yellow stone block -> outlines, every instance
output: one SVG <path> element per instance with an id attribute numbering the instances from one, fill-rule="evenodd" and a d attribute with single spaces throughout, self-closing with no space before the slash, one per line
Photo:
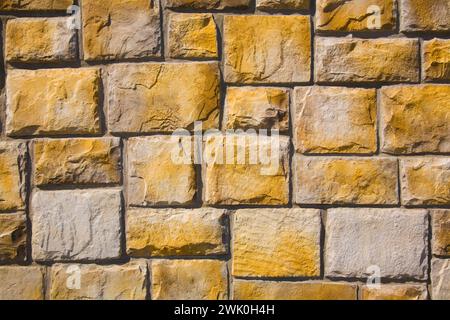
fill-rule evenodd
<path id="1" fill-rule="evenodd" d="M 195 9 L 195 10 L 202 9 L 213 9 L 218 10 L 232 8 L 246 8 L 250 6 L 251 0 L 166 0 L 166 7 L 170 8 L 174 8 Z"/>
<path id="2" fill-rule="evenodd" d="M 399 0 L 400 31 L 405 32 L 430 31 L 444 32 L 450 30 L 450 4 L 448 0 Z"/>
<path id="3" fill-rule="evenodd" d="M 15 0 L 3 0 L 0 3 L 0 10 L 7 11 L 65 11 L 73 4 L 73 0 L 29 0 L 25 1 Z"/>
<path id="4" fill-rule="evenodd" d="M 428 41 L 424 41 L 423 46 L 424 53 L 423 68 L 422 74 L 425 81 L 450 81 L 450 39 L 435 39 L 437 38 Z"/>
<path id="5" fill-rule="evenodd" d="M 8 262 L 12 261 L 17 262 L 23 262 L 26 256 L 27 221 L 24 213 L 16 213 L 12 214 L 0 214 L 0 262 Z"/>
<path id="6" fill-rule="evenodd" d="M 369 287 L 365 285 L 361 287 L 361 296 L 362 300 L 426 300 L 428 295 L 427 289 L 426 285 L 422 284 L 381 284 L 379 288 L 375 287 Z"/>
<path id="7" fill-rule="evenodd" d="M 309 10 L 310 6 L 310 1 L 308 0 L 257 0 L 256 5 L 257 8 L 261 10 L 268 10 L 266 11 L 275 10 Z"/>
<path id="8" fill-rule="evenodd" d="M 431 221 L 432 225 L 431 228 L 433 233 L 432 240 L 432 250 L 434 255 L 445 256 L 450 256 L 450 210 L 434 210 L 431 214 Z"/>
<path id="9" fill-rule="evenodd" d="M 0 300 L 44 300 L 44 275 L 43 268 L 36 266 L 0 266 Z"/>

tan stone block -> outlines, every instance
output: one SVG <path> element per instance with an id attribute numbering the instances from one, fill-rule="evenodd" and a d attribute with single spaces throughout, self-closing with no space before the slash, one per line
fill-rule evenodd
<path id="1" fill-rule="evenodd" d="M 320 250 L 321 222 L 320 211 L 315 209 L 295 209 L 242 209 L 235 212 L 233 221 L 232 268 L 232 275 L 238 277 L 320 277 Z"/>
<path id="2" fill-rule="evenodd" d="M 311 47 L 310 22 L 309 17 L 296 15 L 288 16 L 270 16 L 266 15 L 246 16 L 232 16 L 224 17 L 224 77 L 226 82 L 233 83 L 268 83 L 309 82 L 311 78 Z"/>
<path id="3" fill-rule="evenodd" d="M 153 300 L 226 300 L 228 296 L 227 268 L 225 262 L 216 260 L 152 260 L 151 265 L 151 296 Z"/>
<path id="4" fill-rule="evenodd" d="M 297 152 L 304 153 L 374 153 L 377 149 L 377 135 L 376 130 L 377 106 L 376 89 L 371 89 L 332 87 L 299 87 L 295 89 L 292 111 L 292 117 L 294 136 L 294 144 Z"/>
<path id="5" fill-rule="evenodd" d="M 442 32 L 450 30 L 450 2 L 447 0 L 429 0 L 425 1 L 421 0 L 399 0 L 400 16 L 400 31 L 405 32 L 428 31 L 435 31 Z"/>
<path id="6" fill-rule="evenodd" d="M 450 117 L 450 85 L 433 85 L 410 86 L 400 86 L 386 87 L 382 88 L 380 93 L 381 127 L 382 139 L 381 144 L 383 152 L 402 154 L 409 154 L 430 152 L 437 153 L 443 153 L 450 152 L 450 123 L 448 120 Z"/>
<path id="7" fill-rule="evenodd" d="M 251 5 L 251 0 L 166 0 L 166 7 L 171 8 L 175 8 L 196 9 L 194 10 L 203 9 L 214 9 L 218 10 L 232 8 L 247 8 Z"/>
<path id="8" fill-rule="evenodd" d="M 101 132 L 101 127 L 99 117 L 100 70 L 95 68 L 83 68 L 79 69 L 52 69 L 30 70 L 9 70 L 6 82 L 7 96 L 6 131 L 9 136 L 24 136 L 39 135 L 96 134 Z"/>
<path id="9" fill-rule="evenodd" d="M 0 300 L 44 300 L 44 277 L 43 268 L 36 266 L 29 266 L 25 267 L 19 266 L 0 266 Z"/>
<path id="10" fill-rule="evenodd" d="M 109 71 L 109 126 L 111 131 L 116 133 L 133 132 L 170 132 L 182 128 L 193 129 L 194 121 L 202 121 L 204 130 L 218 127 L 219 118 L 220 90 L 219 69 L 217 63 L 142 63 L 140 64 L 118 64 L 111 67 Z"/>
<path id="11" fill-rule="evenodd" d="M 11 0 L 3 0 L 0 4 L 0 10 L 7 11 L 66 11 L 68 7 L 73 4 L 73 0 L 29 0 L 25 1 Z"/>
<path id="12" fill-rule="evenodd" d="M 450 210 L 434 210 L 431 214 L 431 228 L 433 233 L 432 238 L 432 250 L 434 255 L 450 257 Z"/>
<path id="13" fill-rule="evenodd" d="M 25 260 L 26 256 L 27 228 L 27 223 L 25 213 L 15 213 L 13 214 L 0 214 L 0 262 L 22 262 Z"/>
<path id="14" fill-rule="evenodd" d="M 423 70 L 422 74 L 425 81 L 450 81 L 450 39 L 435 39 L 437 38 L 428 41 L 424 41 L 423 46 L 424 54 L 423 59 Z"/>
<path id="15" fill-rule="evenodd" d="M 128 210 L 127 215 L 127 254 L 134 257 L 175 256 L 198 256 L 223 254 L 227 253 L 227 245 L 224 241 L 228 233 L 226 222 L 225 210 L 214 209 L 210 208 L 204 208 L 200 209 L 140 209 Z"/>
<path id="16" fill-rule="evenodd" d="M 362 300 L 426 300 L 428 295 L 427 288 L 425 284 L 381 284 L 380 287 L 373 286 L 371 287 L 365 285 L 361 287 L 361 296 Z"/>
<path id="17" fill-rule="evenodd" d="M 310 8 L 310 1 L 308 0 L 257 0 L 256 5 L 257 8 L 261 10 L 269 10 L 267 11 L 274 10 L 309 10 Z"/>
<path id="18" fill-rule="evenodd" d="M 450 259 L 435 259 L 437 258 L 431 260 L 431 296 L 433 300 L 450 300 Z"/>

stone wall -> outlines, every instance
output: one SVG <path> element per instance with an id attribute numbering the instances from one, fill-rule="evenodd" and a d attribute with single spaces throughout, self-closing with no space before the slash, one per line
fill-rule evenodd
<path id="1" fill-rule="evenodd" d="M 450 299 L 450 0 L 253 0 L 77 0 L 0 0 L 2 26 L 0 184 L 0 299 Z M 197 121 L 206 129 L 257 129 L 280 130 L 280 154 L 274 174 L 261 174 L 261 164 L 174 163 L 170 153 L 181 144 L 170 135 L 179 128 L 193 131 Z M 271 144 L 276 136 L 268 136 L 264 143 Z M 233 138 L 248 138 L 244 132 Z"/>

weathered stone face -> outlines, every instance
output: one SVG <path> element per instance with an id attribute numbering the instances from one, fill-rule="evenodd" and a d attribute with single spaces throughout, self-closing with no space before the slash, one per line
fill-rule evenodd
<path id="1" fill-rule="evenodd" d="M 370 287 L 366 285 L 361 287 L 361 296 L 362 300 L 426 300 L 428 295 L 427 289 L 426 285 L 422 284 L 382 284 L 379 288 L 375 287 Z"/>
<path id="2" fill-rule="evenodd" d="M 431 295 L 433 300 L 450 300 L 450 259 L 432 259 L 431 264 L 431 284 L 432 290 Z"/>
<path id="3" fill-rule="evenodd" d="M 448 120 L 450 116 L 450 86 L 444 85 L 423 85 L 419 86 L 405 86 L 383 87 L 380 92 L 381 123 L 382 141 L 382 150 L 389 153 L 400 154 L 425 153 L 426 152 L 439 153 L 450 152 L 450 124 Z"/>
<path id="4" fill-rule="evenodd" d="M 332 87 L 316 87 L 297 87 L 294 92 L 294 102 L 292 108 L 292 117 L 294 136 L 294 144 L 297 152 L 304 153 L 374 153 L 377 149 L 376 118 L 377 116 L 376 93 L 375 89 L 367 89 Z"/>
<path id="5" fill-rule="evenodd" d="M 42 267 L 30 266 L 25 267 L 21 266 L 0 266 L 0 300 L 44 300 L 44 275 Z"/>
<path id="6" fill-rule="evenodd" d="M 101 132 L 99 114 L 100 70 L 95 68 L 82 68 L 80 69 L 52 69 L 30 70 L 9 70 L 6 82 L 7 95 L 6 132 L 9 136 L 54 135 L 63 135 L 72 134 L 76 135 L 87 134 L 97 134 Z"/>
<path id="7" fill-rule="evenodd" d="M 147 277 L 148 273 L 146 261 L 133 261 L 123 265 L 104 266 L 89 264 L 56 264 L 51 267 L 49 274 L 51 280 L 49 290 L 50 299 L 55 300 L 145 300 L 147 296 Z M 77 277 L 79 277 L 79 282 L 77 282 Z"/>
<path id="8" fill-rule="evenodd" d="M 309 82 L 311 78 L 311 52 L 310 19 L 305 16 L 274 16 L 259 15 L 255 16 L 224 16 L 224 77 L 226 82 L 233 83 L 266 83 Z"/>
<path id="9" fill-rule="evenodd" d="M 445 256 L 450 256 L 450 210 L 434 210 L 431 214 L 431 228 L 433 233 L 432 238 L 432 250 L 434 255 Z"/>
<path id="10" fill-rule="evenodd" d="M 218 127 L 220 96 L 219 69 L 217 63 L 145 63 L 141 64 L 119 64 L 111 66 L 109 72 L 109 126 L 111 131 L 116 133 L 133 132 L 143 133 L 148 132 L 170 132 L 182 128 L 193 129 L 194 121 L 202 121 L 204 130 Z"/>
<path id="11" fill-rule="evenodd" d="M 320 276 L 320 242 L 321 224 L 320 211 L 313 209 L 242 209 L 235 212 L 234 216 L 233 231 L 232 274 L 236 277 L 316 277 Z"/>
<path id="12" fill-rule="evenodd" d="M 450 21 L 448 17 L 450 16 L 450 4 L 448 0 L 432 0 L 428 1 L 418 0 L 400 0 L 400 30 L 403 32 L 430 31 L 450 31 Z"/>
<path id="13" fill-rule="evenodd" d="M 73 0 L 29 0 L 25 1 L 11 0 L 3 0 L 0 4 L 0 10 L 9 11 L 66 11 L 68 7 L 73 4 Z"/>
<path id="14" fill-rule="evenodd" d="M 425 81 L 450 81 L 450 39 L 435 39 L 427 41 L 424 41 L 423 45 L 424 51 L 423 69 L 422 73 Z"/>
<path id="15" fill-rule="evenodd" d="M 216 260 L 151 260 L 151 296 L 153 300 L 223 300 L 228 298 L 227 289 L 227 268 L 225 262 Z"/>
<path id="16" fill-rule="evenodd" d="M 37 261 L 61 261 L 102 260 L 119 258 L 121 254 L 121 236 L 122 232 L 120 220 L 121 210 L 121 199 L 119 191 L 111 190 L 68 190 L 66 191 L 39 191 L 33 195 L 31 202 L 32 224 L 32 251 L 33 259 Z"/>
<path id="17" fill-rule="evenodd" d="M 330 277 L 366 278 L 373 274 L 372 266 L 379 268 L 381 277 L 392 279 L 402 278 L 423 280 L 427 279 L 428 233 L 428 215 L 426 210 L 387 209 L 359 208 L 328 209 L 325 226 L 325 276 Z"/>
<path id="18" fill-rule="evenodd" d="M 160 12 L 159 1 L 153 0 L 111 0 L 107 1 L 85 0 L 82 3 L 83 45 L 84 59 L 89 60 L 106 60 L 125 59 L 149 57 L 155 57 L 160 56 L 161 37 L 160 22 Z"/>
<path id="19" fill-rule="evenodd" d="M 274 10 L 309 10 L 310 6 L 310 1 L 308 0 L 257 0 L 256 3 L 256 7 L 261 10 L 269 10 L 267 11 Z"/>
<path id="20" fill-rule="evenodd" d="M 218 9 L 218 10 L 230 8 L 240 8 L 238 7 L 247 8 L 250 4 L 251 0 L 166 0 L 166 7 L 173 8 L 179 8 L 198 9 Z"/>
<path id="21" fill-rule="evenodd" d="M 419 82 L 419 44 L 417 40 L 413 39 L 390 39 L 386 38 L 376 39 L 340 38 L 327 37 L 316 37 L 315 44 L 315 80 L 319 83 L 367 83 L 380 82 L 384 83 L 415 82 Z"/>
<path id="22" fill-rule="evenodd" d="M 26 255 L 26 233 L 27 235 L 26 217 L 24 213 L 16 213 L 12 214 L 0 214 L 0 263 L 5 262 L 24 262 Z"/>
<path id="23" fill-rule="evenodd" d="M 224 240 L 227 235 L 225 210 L 214 209 L 210 208 L 203 208 L 194 210 L 178 209 L 142 209 L 128 210 L 127 215 L 127 252 L 130 256 L 137 257 L 180 256 L 197 256 L 227 254 L 227 246 Z"/>
<path id="24" fill-rule="evenodd" d="M 47 140 L 36 140 L 34 143 L 34 154 L 35 168 L 34 179 L 36 185 L 75 184 L 115 184 L 120 182 L 121 178 L 121 161 L 120 140 L 117 138 L 91 138 L 87 139 L 69 139 Z"/>

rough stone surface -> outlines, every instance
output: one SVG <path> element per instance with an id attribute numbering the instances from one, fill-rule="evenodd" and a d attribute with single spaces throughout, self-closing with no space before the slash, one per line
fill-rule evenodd
<path id="1" fill-rule="evenodd" d="M 0 4 L 0 10 L 5 11 L 66 11 L 68 7 L 73 4 L 73 0 L 29 0 L 25 1 L 13 0 L 3 0 Z"/>
<path id="2" fill-rule="evenodd" d="M 227 89 L 225 106 L 224 125 L 226 129 L 240 129 L 247 130 L 252 129 L 256 130 L 261 129 L 274 130 L 278 130 L 282 132 L 287 132 L 289 128 L 289 107 L 290 95 L 288 89 L 280 88 L 248 87 L 232 87 Z"/>
<path id="3" fill-rule="evenodd" d="M 160 12 L 159 1 L 155 0 L 111 0 L 107 1 L 87 0 L 82 0 L 83 45 L 84 57 L 85 60 L 108 60 L 153 57 L 160 56 L 161 37 L 160 20 Z"/>
<path id="4" fill-rule="evenodd" d="M 370 287 L 366 285 L 362 286 L 360 290 L 362 300 L 426 300 L 428 295 L 427 289 L 426 285 L 420 284 L 383 284 L 378 287 Z"/>
<path id="5" fill-rule="evenodd" d="M 183 143 L 184 139 L 179 137 L 165 136 L 152 136 L 148 137 L 131 138 L 128 142 L 128 204 L 134 206 L 184 206 L 193 204 L 196 197 L 196 172 L 194 163 L 187 164 L 174 162 L 175 155 L 182 155 L 189 154 L 188 159 L 193 160 L 190 154 L 191 150 L 186 150 Z"/>
<path id="6" fill-rule="evenodd" d="M 400 164 L 401 186 L 402 204 L 407 205 L 450 205 L 450 157 L 431 158 L 425 157 L 423 158 L 413 158 L 401 159 Z"/>
<path id="7" fill-rule="evenodd" d="M 57 264 L 52 266 L 49 273 L 51 280 L 49 290 L 50 299 L 55 300 L 145 300 L 147 296 L 147 278 L 148 274 L 147 263 L 143 261 L 133 261 L 123 265 L 104 266 L 89 264 Z M 77 276 L 79 276 L 79 282 L 75 281 Z"/>
<path id="8" fill-rule="evenodd" d="M 225 210 L 214 209 L 210 208 L 203 208 L 194 210 L 182 209 L 144 209 L 128 210 L 127 215 L 127 252 L 130 256 L 137 257 L 172 256 L 197 256 L 227 254 L 227 245 L 224 241 L 227 235 Z"/>
<path id="9" fill-rule="evenodd" d="M 7 95 L 6 132 L 9 136 L 54 135 L 63 135 L 72 134 L 76 135 L 100 133 L 101 129 L 99 117 L 100 70 L 95 68 L 83 68 L 79 69 L 52 69 L 30 70 L 9 70 L 6 82 Z"/>
<path id="10" fill-rule="evenodd" d="M 398 166 L 396 159 L 386 158 L 357 158 L 353 157 L 345 158 L 304 157 L 296 155 L 294 159 L 294 171 L 293 175 L 294 183 L 294 201 L 299 204 L 339 204 L 378 205 L 398 204 L 397 175 Z"/>
<path id="11" fill-rule="evenodd" d="M 44 279 L 43 268 L 36 266 L 31 266 L 27 267 L 19 266 L 0 266 L 0 300 L 44 300 Z"/>
<path id="12" fill-rule="evenodd" d="M 292 117 L 294 136 L 294 144 L 297 152 L 304 153 L 373 153 L 377 151 L 377 139 L 376 126 L 377 110 L 376 93 L 375 89 L 368 89 L 333 87 L 315 87 L 299 87 L 295 89 L 292 110 Z"/>
<path id="13" fill-rule="evenodd" d="M 413 39 L 402 39 L 398 38 L 394 39 L 383 38 L 377 39 L 369 39 L 322 37 L 316 37 L 315 44 L 315 80 L 320 83 L 367 83 L 380 82 L 384 83 L 415 82 L 419 82 L 419 44 L 417 40 Z"/>
<path id="14" fill-rule="evenodd" d="M 431 264 L 431 283 L 432 289 L 431 296 L 433 300 L 450 300 L 450 259 L 432 259 Z"/>
<path id="15" fill-rule="evenodd" d="M 228 298 L 227 270 L 226 262 L 215 260 L 153 260 L 151 263 L 151 296 L 153 300 L 223 300 Z"/>
<path id="16" fill-rule="evenodd" d="M 433 152 L 431 153 L 450 152 L 450 86 L 444 85 L 423 85 L 419 86 L 403 86 L 385 87 L 381 89 L 380 98 L 381 117 L 382 151 L 390 153 L 407 154 Z"/>
<path id="17" fill-rule="evenodd" d="M 424 41 L 423 46 L 424 55 L 423 58 L 423 69 L 422 74 L 425 81 L 450 81 L 450 39 L 435 39 L 437 38 L 428 41 Z"/>
<path id="18" fill-rule="evenodd" d="M 120 140 L 117 138 L 91 138 L 87 139 L 69 139 L 47 140 L 36 140 L 34 143 L 34 163 L 35 167 L 34 180 L 36 185 L 75 184 L 116 184 L 120 182 L 121 178 L 121 159 Z"/>
<path id="19" fill-rule="evenodd" d="M 240 209 L 234 215 L 233 231 L 232 274 L 236 277 L 320 277 L 320 245 L 321 223 L 320 211 L 315 209 Z"/>
<path id="20" fill-rule="evenodd" d="M 199 9 L 214 9 L 218 10 L 232 8 L 248 8 L 252 0 L 166 0 L 166 6 L 170 8 L 174 8 Z"/>
<path id="21" fill-rule="evenodd" d="M 269 10 L 267 11 L 274 10 L 309 10 L 310 6 L 310 1 L 308 0 L 257 0 L 256 3 L 256 7 L 261 10 Z"/>
<path id="22" fill-rule="evenodd" d="M 432 31 L 436 31 L 441 32 L 450 30 L 450 2 L 447 0 L 430 0 L 426 1 L 420 0 L 400 0 L 400 10 L 400 30 L 403 32 Z"/>
<path id="23" fill-rule="evenodd" d="M 224 21 L 224 77 L 226 82 L 233 83 L 266 83 L 309 82 L 311 78 L 311 42 L 309 17 L 303 16 L 276 16 L 258 15 L 256 16 L 225 16 Z"/>
<path id="24" fill-rule="evenodd" d="M 433 233 L 432 238 L 432 251 L 434 255 L 445 256 L 450 257 L 450 210 L 436 210 L 431 213 L 431 228 Z"/>
<path id="25" fill-rule="evenodd" d="M 382 278 L 397 279 L 402 278 L 423 280 L 427 279 L 428 260 L 428 214 L 426 210 L 387 209 L 359 208 L 328 209 L 325 225 L 325 276 L 330 277 L 340 277 L 365 278 L 372 275 L 374 266 L 378 267 Z"/>
<path id="26" fill-rule="evenodd" d="M 24 213 L 16 213 L 12 214 L 0 214 L 0 263 L 5 262 L 23 262 L 26 256 L 27 230 L 26 221 L 26 217 Z"/>
<path id="27" fill-rule="evenodd" d="M 169 17 L 169 29 L 168 33 L 169 39 L 169 56 L 173 58 L 217 58 L 218 56 L 217 30 L 215 22 L 212 14 L 171 14 Z"/>
<path id="28" fill-rule="evenodd" d="M 356 300 L 357 296 L 357 286 L 353 284 L 333 282 L 294 282 L 280 281 L 282 282 L 252 280 L 251 281 L 234 279 L 233 284 L 233 299 L 238 300 Z"/>
<path id="29" fill-rule="evenodd" d="M 121 256 L 121 236 L 122 232 L 120 219 L 121 211 L 121 199 L 119 191 L 111 190 L 68 190 L 66 191 L 39 191 L 34 194 L 31 201 L 32 236 L 32 249 L 33 259 L 39 261 L 69 261 L 114 259 Z"/>
<path id="30" fill-rule="evenodd" d="M 217 63 L 142 63 L 140 64 L 120 64 L 112 66 L 109 71 L 109 126 L 111 131 L 116 133 L 131 132 L 168 132 L 183 128 L 193 129 L 194 121 L 203 121 L 203 129 L 218 128 L 220 96 L 219 69 Z"/>

